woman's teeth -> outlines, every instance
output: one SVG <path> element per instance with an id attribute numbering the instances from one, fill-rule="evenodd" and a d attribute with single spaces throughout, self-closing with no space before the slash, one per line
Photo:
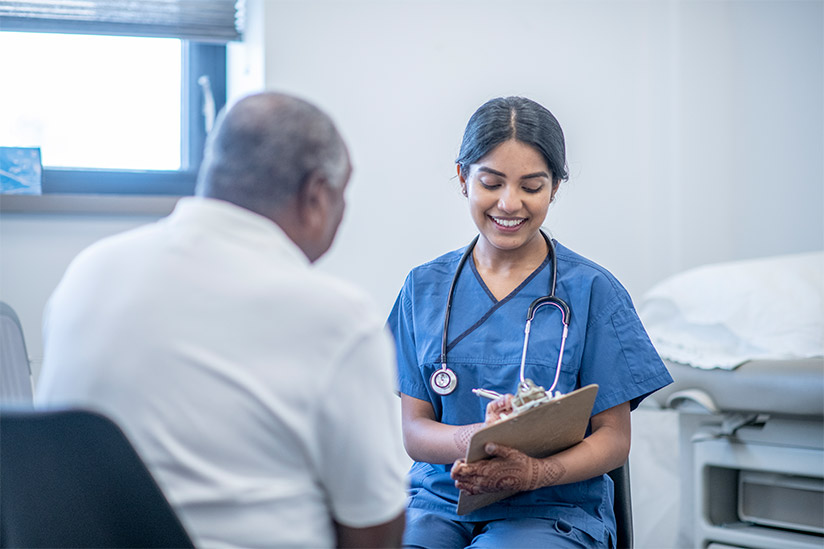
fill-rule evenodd
<path id="1" fill-rule="evenodd" d="M 520 219 L 505 219 L 494 217 L 492 217 L 493 221 L 498 224 L 508 228 L 514 227 L 521 224 L 526 220 L 522 218 Z"/>

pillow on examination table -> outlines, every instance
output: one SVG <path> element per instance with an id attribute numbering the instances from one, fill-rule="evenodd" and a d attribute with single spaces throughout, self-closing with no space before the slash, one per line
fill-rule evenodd
<path id="1" fill-rule="evenodd" d="M 731 369 L 749 360 L 806 358 L 824 356 L 824 251 L 710 265 L 692 269 L 665 279 L 644 295 L 638 309 L 645 326 L 660 355 L 664 358 L 702 368 L 720 368 Z"/>

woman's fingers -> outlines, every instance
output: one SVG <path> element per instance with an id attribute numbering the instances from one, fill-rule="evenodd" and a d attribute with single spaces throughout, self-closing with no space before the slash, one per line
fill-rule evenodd
<path id="1" fill-rule="evenodd" d="M 531 479 L 530 458 L 524 454 L 512 448 L 489 442 L 484 448 L 493 458 L 466 464 L 464 460 L 455 461 L 451 474 L 456 487 L 471 494 L 505 491 L 521 491 L 530 489 Z"/>
<path id="2" fill-rule="evenodd" d="M 486 413 L 485 424 L 489 425 L 502 419 L 502 415 L 511 413 L 513 410 L 511 403 L 513 395 L 509 394 L 506 394 L 487 404 Z"/>

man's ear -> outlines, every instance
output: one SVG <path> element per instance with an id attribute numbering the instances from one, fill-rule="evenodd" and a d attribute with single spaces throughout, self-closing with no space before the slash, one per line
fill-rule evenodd
<path id="1" fill-rule="evenodd" d="M 303 229 L 312 234 L 316 231 L 323 232 L 325 225 L 325 221 L 328 214 L 329 205 L 328 182 L 325 176 L 314 170 L 307 178 L 298 193 L 297 200 L 298 216 Z"/>

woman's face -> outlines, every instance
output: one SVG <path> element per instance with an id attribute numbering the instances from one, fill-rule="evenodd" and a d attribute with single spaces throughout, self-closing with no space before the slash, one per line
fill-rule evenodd
<path id="1" fill-rule="evenodd" d="M 556 189 L 553 185 L 553 176 L 543 156 L 531 146 L 512 139 L 499 145 L 470 167 L 466 179 L 461 174 L 459 165 L 458 172 L 464 194 L 468 197 L 471 215 L 482 236 L 493 248 L 503 251 L 517 250 L 529 242 L 535 237 L 544 221 Z"/>

